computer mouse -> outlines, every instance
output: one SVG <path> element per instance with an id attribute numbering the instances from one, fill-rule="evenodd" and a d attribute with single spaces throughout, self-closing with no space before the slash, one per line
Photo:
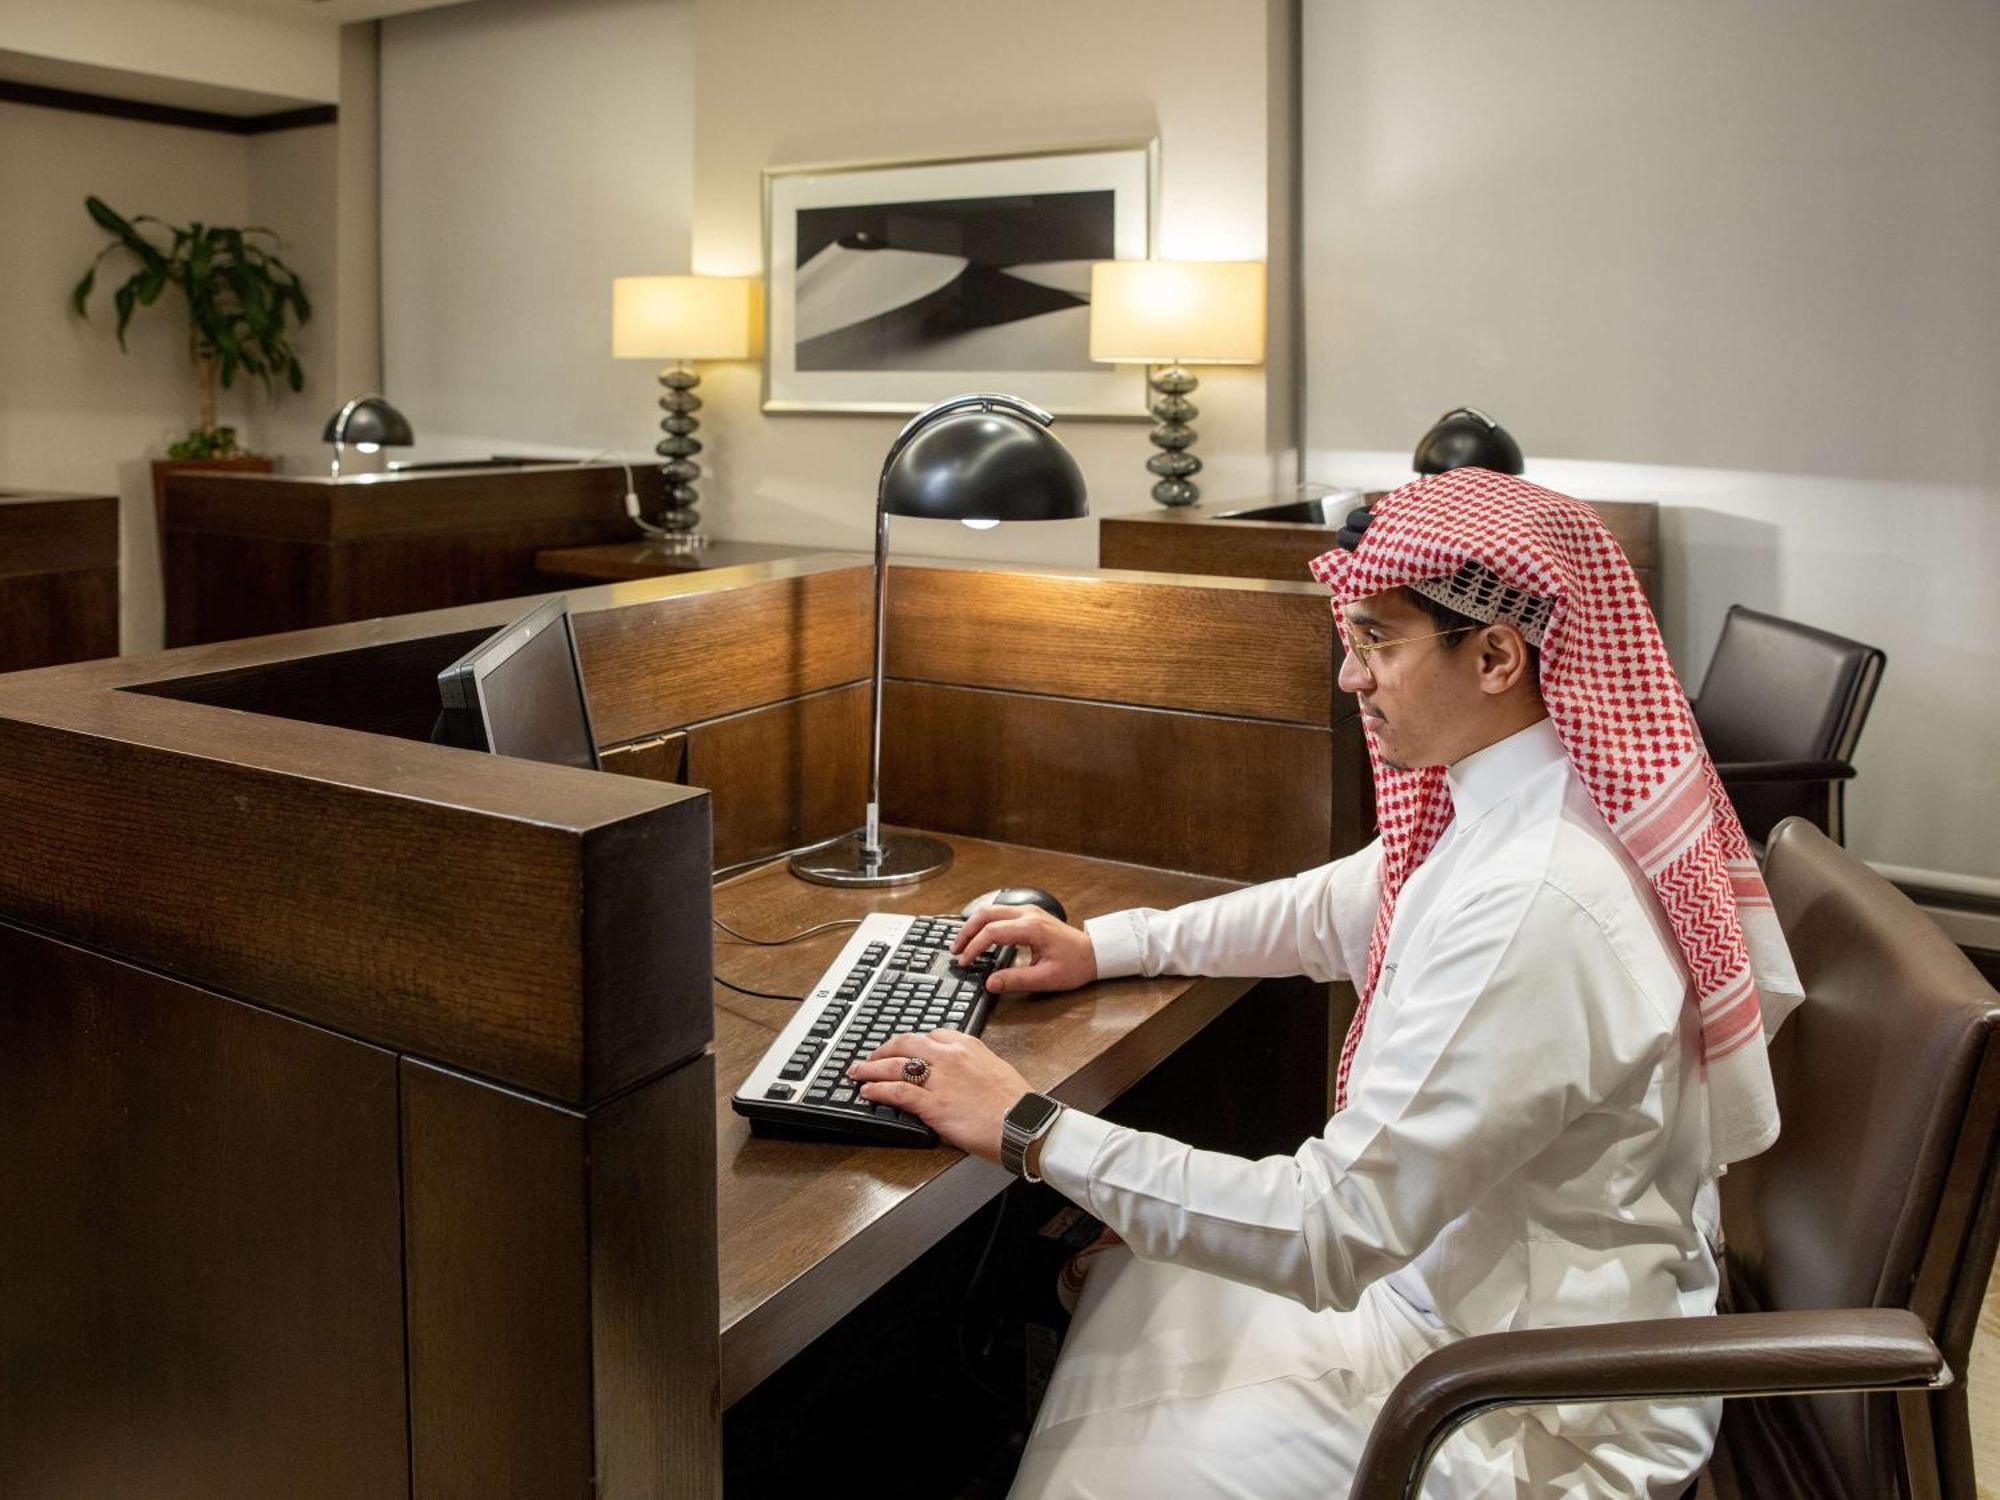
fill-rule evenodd
<path id="1" fill-rule="evenodd" d="M 1066 910 L 1060 901 L 1051 893 L 1036 887 L 1021 886 L 1000 888 L 989 892 L 971 901 L 963 908 L 962 915 L 969 919 L 980 908 L 990 905 L 1032 905 L 1047 911 L 1059 921 L 1067 921 Z"/>

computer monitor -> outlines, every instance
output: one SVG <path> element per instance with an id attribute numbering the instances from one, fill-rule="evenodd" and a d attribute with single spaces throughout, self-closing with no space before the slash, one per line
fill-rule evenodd
<path id="1" fill-rule="evenodd" d="M 572 623 L 564 597 L 556 597 L 541 604 L 470 651 L 437 675 L 443 709 L 432 735 L 433 741 L 515 757 L 594 769 L 599 765 Z"/>

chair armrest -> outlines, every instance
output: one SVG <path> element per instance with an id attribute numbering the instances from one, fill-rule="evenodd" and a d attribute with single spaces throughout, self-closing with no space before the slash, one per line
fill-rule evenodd
<path id="1" fill-rule="evenodd" d="M 1729 1314 L 1499 1333 L 1462 1339 L 1424 1358 L 1401 1379 L 1377 1418 L 1359 1462 L 1349 1500 L 1404 1500 L 1416 1494 L 1433 1454 L 1456 1429 L 1493 1408 L 1575 1402 L 1792 1394 L 1896 1388 L 1925 1390 L 1950 1381 L 1942 1356 L 1916 1315 L 1904 1309 L 1850 1310 Z"/>
<path id="2" fill-rule="evenodd" d="M 1855 770 L 1850 763 L 1836 759 L 1717 762 L 1716 771 L 1725 784 L 1792 782 L 1827 782 L 1854 778 Z"/>

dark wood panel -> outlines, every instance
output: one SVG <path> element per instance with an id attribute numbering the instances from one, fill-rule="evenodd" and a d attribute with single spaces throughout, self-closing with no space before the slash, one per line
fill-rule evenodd
<path id="1" fill-rule="evenodd" d="M 787 850 L 861 824 L 867 802 L 870 694 L 867 684 L 855 684 L 694 726 L 688 733 L 687 781 L 711 791 L 715 821 L 715 858 L 718 868 L 761 854 Z"/>
<path id="2" fill-rule="evenodd" d="M 855 566 L 795 572 L 782 563 L 761 565 L 775 572 L 744 583 L 735 569 L 683 579 L 689 589 L 577 614 L 578 639 L 598 737 L 602 743 L 617 743 L 864 679 L 872 669 L 871 569 Z M 657 590 L 670 584 L 611 585 L 611 590 Z"/>
<path id="3" fill-rule="evenodd" d="M 1106 516 L 1099 522 L 1099 566 L 1111 569 L 1310 582 L 1307 561 L 1334 547 L 1331 529 L 1266 522 L 1221 522 L 1228 532 L 1206 526 L 1149 524 L 1151 517 Z"/>
<path id="4" fill-rule="evenodd" d="M 1099 563 L 1102 568 L 1279 580 L 1305 580 L 1307 561 L 1333 548 L 1336 527 L 1295 523 L 1224 519 L 1222 513 L 1258 503 L 1250 500 L 1223 507 L 1196 506 L 1101 518 L 1099 525 Z M 1585 501 L 1600 517 L 1631 563 L 1648 599 L 1655 599 L 1655 575 L 1658 564 L 1658 505 L 1652 502 Z"/>
<path id="5" fill-rule="evenodd" d="M 888 673 L 902 678 L 1326 725 L 1331 718 L 1334 631 L 1323 588 L 1239 580 L 1123 579 L 1087 573 L 979 571 L 899 565 L 891 570 Z"/>
<path id="6" fill-rule="evenodd" d="M 0 491 L 0 575 L 117 568 L 118 562 L 118 501 L 115 496 L 49 495 Z"/>
<path id="7" fill-rule="evenodd" d="M 581 580 L 594 582 L 635 580 L 756 563 L 810 554 L 822 550 L 814 547 L 711 539 L 705 548 L 689 553 L 671 552 L 651 540 L 615 542 L 591 546 L 546 549 L 537 554 L 534 564 L 543 575 L 559 583 Z"/>
<path id="8" fill-rule="evenodd" d="M 130 691 L 235 710 L 427 742 L 441 708 L 436 675 L 493 632 L 475 629 L 308 656 L 276 666 L 264 665 L 135 685 Z"/>
<path id="9" fill-rule="evenodd" d="M 621 515 L 615 518 L 581 519 L 555 518 L 486 526 L 454 532 L 362 538 L 334 546 L 329 619 L 311 623 L 332 623 L 443 608 L 495 599 L 523 598 L 548 593 L 551 582 L 535 567 L 534 557 L 544 548 L 602 542 L 625 533 L 630 523 Z"/>
<path id="10" fill-rule="evenodd" d="M 0 573 L 0 673 L 116 655 L 118 648 L 119 575 L 115 567 L 36 573 Z"/>
<path id="11" fill-rule="evenodd" d="M 0 1277 L 0 1477 L 8 1495 L 80 1500 L 143 1495 L 150 1500 L 243 1500 L 400 1495 L 408 1491 L 394 1059 L 386 1053 L 0 924 Z"/>
<path id="12" fill-rule="evenodd" d="M 702 1056 L 603 1108 L 590 1119 L 591 1318 L 595 1383 L 598 1494 L 606 1500 L 711 1500 L 720 1494 L 720 1421 L 715 1141 L 709 1122 L 716 1094 L 713 1058 Z"/>
<path id="13" fill-rule="evenodd" d="M 600 766 L 607 772 L 674 784 L 687 784 L 688 735 L 684 730 L 600 749 Z"/>
<path id="14" fill-rule="evenodd" d="M 1154 710 L 892 680 L 885 701 L 883 815 L 891 822 L 1236 879 L 1266 879 L 1318 865 L 1332 857 L 1333 735 L 1328 728 Z"/>
<path id="15" fill-rule="evenodd" d="M 620 523 L 631 534 L 623 507 L 624 477 L 618 465 L 597 464 L 351 475 L 337 480 L 325 474 L 262 475 L 185 472 L 169 477 L 165 493 L 165 522 L 168 529 L 315 542 L 350 541 L 365 537 L 480 530 L 501 521 L 589 520 Z M 658 471 L 641 468 L 633 475 L 643 502 L 660 497 Z"/>
<path id="16" fill-rule="evenodd" d="M 409 1377 L 410 1489 L 416 1500 L 536 1500 L 590 1496 L 593 1467 L 584 1121 L 581 1116 L 406 1059 L 401 1065 Z"/>
<path id="17" fill-rule="evenodd" d="M 947 1150 L 928 1151 L 756 1137 L 726 1103 L 792 1007 L 717 989 L 716 1061 L 723 1402 L 732 1402 L 882 1285 L 1011 1180 L 997 1166 Z M 1248 989 L 1249 980 L 1128 979 L 1053 996 L 1005 999 L 998 1006 L 983 1036 L 1038 1087 L 1092 1111 L 1117 1098 Z M 956 861 L 948 871 L 913 888 L 845 892 L 804 884 L 775 864 L 718 886 L 717 913 L 747 933 L 782 934 L 819 921 L 877 910 L 943 913 L 997 886 L 1026 882 L 1055 891 L 1075 921 L 1133 906 L 1169 906 L 1231 889 L 1227 882 L 955 837 Z M 838 951 L 845 934 L 836 932 L 781 948 L 758 948 L 718 937 L 717 970 L 738 983 L 778 993 L 801 993 Z"/>
<path id="18" fill-rule="evenodd" d="M 334 622 L 330 600 L 332 553 L 326 544 L 292 542 L 259 537 L 193 533 L 169 529 L 161 538 L 166 642 L 170 647 L 284 632 Z"/>
<path id="19" fill-rule="evenodd" d="M 0 716 L 0 908 L 40 927 L 341 1029 L 563 1101 L 587 1098 L 586 1018 L 607 1038 L 628 1035 L 618 1017 L 652 1015 L 638 1038 L 674 1054 L 625 1059 L 630 1068 L 665 1066 L 707 1015 L 707 946 L 686 930 L 705 918 L 706 863 L 692 905 L 670 886 L 687 859 L 707 860 L 707 798 L 699 792 L 426 746 L 266 718 L 251 741 L 236 716 L 219 716 L 211 755 L 126 743 L 112 726 L 215 711 L 110 692 L 88 706 L 101 734 L 72 733 Z M 633 932 L 609 965 L 585 967 L 585 930 L 610 918 Z M 298 767 L 290 773 L 264 769 L 257 758 Z"/>

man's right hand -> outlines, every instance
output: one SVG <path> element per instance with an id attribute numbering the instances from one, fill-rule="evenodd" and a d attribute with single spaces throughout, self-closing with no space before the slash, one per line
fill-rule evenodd
<path id="1" fill-rule="evenodd" d="M 1068 990 L 1092 982 L 1098 976 L 1094 947 L 1088 934 L 1061 921 L 1038 906 L 985 906 L 974 912 L 953 940 L 951 952 L 962 960 L 976 956 L 991 946 L 1013 946 L 1029 955 L 1029 962 L 992 972 L 984 983 L 991 993 L 1023 993 Z"/>

